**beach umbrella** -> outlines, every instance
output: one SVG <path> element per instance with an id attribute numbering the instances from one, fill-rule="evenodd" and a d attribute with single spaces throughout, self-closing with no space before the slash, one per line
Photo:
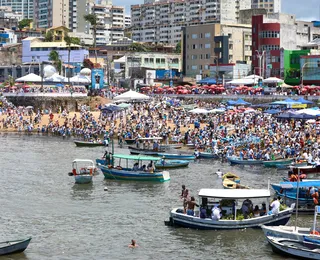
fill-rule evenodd
<path id="1" fill-rule="evenodd" d="M 42 81 L 42 77 L 39 76 L 33 73 L 29 73 L 31 74 L 28 74 L 15 80 L 15 82 L 40 82 Z"/>
<path id="2" fill-rule="evenodd" d="M 299 102 L 302 104 L 313 104 L 313 102 L 308 100 L 306 100 L 302 97 L 301 97 L 296 101 Z"/>
<path id="3" fill-rule="evenodd" d="M 234 105 L 251 105 L 251 103 L 247 102 L 242 99 L 237 99 L 239 100 L 235 101 Z"/>
<path id="4" fill-rule="evenodd" d="M 195 108 L 197 109 L 193 109 L 189 111 L 189 113 L 198 114 L 205 114 L 209 113 L 209 111 L 205 109 Z"/>

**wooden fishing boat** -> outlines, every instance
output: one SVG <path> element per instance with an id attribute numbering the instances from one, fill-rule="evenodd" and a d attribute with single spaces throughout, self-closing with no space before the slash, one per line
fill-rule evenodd
<path id="1" fill-rule="evenodd" d="M 166 159 L 170 159 L 187 160 L 194 160 L 196 157 L 194 155 L 186 154 L 178 154 L 162 153 L 158 153 L 158 156 L 160 156 Z"/>
<path id="2" fill-rule="evenodd" d="M 262 160 L 248 159 L 242 159 L 239 157 L 227 157 L 227 159 L 230 163 L 231 164 L 248 165 L 262 165 L 263 163 L 263 161 Z"/>
<path id="3" fill-rule="evenodd" d="M 273 237 L 271 236 L 267 236 L 267 240 L 268 242 L 271 246 L 273 251 L 280 254 L 293 257 L 297 257 L 305 259 L 315 259 L 319 260 L 320 258 L 320 245 L 316 243 L 302 241 L 290 239 Z"/>
<path id="4" fill-rule="evenodd" d="M 14 240 L 10 241 L 0 242 L 0 256 L 23 252 L 28 246 L 32 238 L 31 237 L 26 239 Z"/>
<path id="5" fill-rule="evenodd" d="M 187 167 L 189 165 L 189 161 L 185 160 L 161 160 L 156 163 L 155 164 L 156 169 L 170 169 L 174 168 Z"/>
<path id="6" fill-rule="evenodd" d="M 211 153 L 207 152 L 199 152 L 199 154 L 198 158 L 205 159 L 218 159 L 220 158 L 218 154 Z"/>
<path id="7" fill-rule="evenodd" d="M 222 180 L 223 180 L 227 179 L 232 181 L 236 183 L 240 183 L 240 177 L 233 173 L 229 173 L 231 172 L 227 173 L 222 176 Z"/>
<path id="8" fill-rule="evenodd" d="M 206 213 L 204 216 L 195 211 L 193 215 L 184 214 L 183 208 L 173 208 L 170 213 L 170 218 L 168 222 L 164 222 L 168 225 L 175 225 L 183 227 L 198 229 L 216 230 L 219 229 L 233 229 L 256 228 L 260 228 L 261 225 L 285 225 L 289 220 L 293 211 L 292 207 L 282 210 L 277 214 L 266 215 L 246 219 L 242 218 L 237 219 L 237 210 L 233 205 L 237 205 L 237 201 L 248 199 L 262 199 L 266 200 L 266 208 L 269 207 L 267 198 L 270 198 L 270 191 L 266 189 L 248 189 L 244 190 L 234 189 L 201 189 L 199 193 L 199 199 L 200 197 L 199 205 L 202 205 L 202 211 L 210 212 L 208 217 Z M 217 203 L 222 205 L 221 209 L 226 218 L 223 216 L 218 220 L 213 220 L 210 216 L 213 206 Z"/>
<path id="9" fill-rule="evenodd" d="M 136 139 L 124 139 L 124 140 L 127 145 L 131 145 L 135 143 L 136 141 Z"/>
<path id="10" fill-rule="evenodd" d="M 290 165 L 293 161 L 293 159 L 283 159 L 279 160 L 275 160 L 267 161 L 263 161 L 263 165 L 266 167 L 276 167 L 280 165 L 282 166 L 286 165 L 286 166 Z"/>
<path id="11" fill-rule="evenodd" d="M 141 181 L 147 181 L 164 182 L 170 180 L 170 176 L 168 171 L 157 171 L 149 172 L 142 170 L 142 167 L 139 167 L 136 169 L 129 167 L 129 161 L 135 161 L 141 166 L 142 166 L 142 162 L 147 161 L 151 161 L 155 162 L 160 160 L 160 158 L 150 157 L 137 155 L 133 155 L 113 154 L 111 160 L 114 163 L 117 158 L 119 161 L 119 165 L 115 167 L 114 164 L 109 166 L 98 164 L 98 168 L 99 167 L 103 173 L 106 179 L 110 179 L 122 181 L 122 180 Z M 121 160 L 125 160 L 125 167 L 122 168 L 121 164 Z"/>
<path id="12" fill-rule="evenodd" d="M 240 184 L 228 179 L 224 179 L 222 185 L 223 183 L 223 188 L 226 189 L 249 189 L 249 187 Z"/>
<path id="13" fill-rule="evenodd" d="M 182 143 L 173 143 L 171 144 L 160 144 L 160 148 L 161 150 L 176 149 L 180 149 L 184 146 L 183 145 Z"/>
<path id="14" fill-rule="evenodd" d="M 130 154 L 138 155 L 140 154 L 145 155 L 158 156 L 158 153 L 161 152 L 165 152 L 165 150 L 158 149 L 158 150 L 149 149 L 137 148 L 132 146 L 128 146 L 128 148 L 130 152 Z"/>
<path id="15" fill-rule="evenodd" d="M 299 192 L 298 196 L 299 204 L 304 205 L 304 204 L 313 203 L 313 199 L 308 193 L 309 186 L 310 187 L 315 187 L 319 189 L 320 187 L 320 180 L 304 180 L 300 182 L 299 183 L 299 190 L 298 187 L 298 183 L 296 182 L 281 182 L 278 184 L 271 184 L 272 187 L 277 194 L 277 195 L 289 200 L 289 202 L 296 200 L 297 196 L 297 192 Z"/>
<path id="16" fill-rule="evenodd" d="M 81 141 L 75 140 L 74 143 L 75 143 L 77 147 L 90 147 L 105 146 L 104 142 L 95 142 L 85 141 Z"/>
<path id="17" fill-rule="evenodd" d="M 97 170 L 92 160 L 80 159 L 75 159 L 72 163 L 72 173 L 69 174 L 70 176 L 74 176 L 76 185 L 77 184 L 87 184 L 92 182 L 92 179 L 94 174 Z"/>

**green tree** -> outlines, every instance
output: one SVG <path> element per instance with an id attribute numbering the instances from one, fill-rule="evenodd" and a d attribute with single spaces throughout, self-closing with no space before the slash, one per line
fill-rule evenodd
<path id="1" fill-rule="evenodd" d="M 65 41 L 68 49 L 68 66 L 70 66 L 71 47 L 71 45 L 80 45 L 80 39 L 76 37 L 70 37 L 67 33 L 66 36 L 64 38 Z M 68 76 L 68 83 L 70 87 L 70 67 L 68 67 L 68 73 L 67 78 Z"/>
<path id="2" fill-rule="evenodd" d="M 181 53 L 181 41 L 179 41 L 176 45 L 175 49 L 175 53 Z"/>
<path id="3" fill-rule="evenodd" d="M 139 52 L 148 52 L 150 49 L 144 45 L 139 43 L 132 43 L 129 48 L 130 51 Z"/>
<path id="4" fill-rule="evenodd" d="M 20 31 L 21 30 L 26 27 L 29 27 L 31 22 L 32 22 L 32 19 L 23 19 L 18 23 L 18 27 Z"/>
<path id="5" fill-rule="evenodd" d="M 53 62 L 53 64 L 59 73 L 60 74 L 61 74 L 62 68 L 62 62 L 59 56 L 59 53 L 56 51 L 54 50 L 50 52 L 49 56 L 49 60 Z"/>
<path id="6" fill-rule="evenodd" d="M 45 38 L 44 41 L 47 42 L 52 42 L 53 40 L 53 33 L 50 31 L 49 31 L 45 34 Z"/>
<path id="7" fill-rule="evenodd" d="M 98 21 L 96 14 L 86 14 L 88 15 L 84 15 L 84 18 L 86 22 L 90 23 L 93 33 L 93 47 L 95 50 L 95 63 L 97 63 L 97 58 L 96 41 L 97 24 L 97 19 Z"/>
<path id="8" fill-rule="evenodd" d="M 5 82 L 4 85 L 7 86 L 13 87 L 15 85 L 15 81 L 13 77 L 12 77 L 10 74 L 8 78 Z"/>

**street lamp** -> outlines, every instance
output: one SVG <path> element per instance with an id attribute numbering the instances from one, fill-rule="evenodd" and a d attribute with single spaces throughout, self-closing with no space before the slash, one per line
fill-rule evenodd
<path id="1" fill-rule="evenodd" d="M 262 76 L 262 70 L 263 70 L 262 68 L 263 64 L 263 60 L 265 52 L 266 51 L 262 51 L 262 52 L 261 54 L 258 50 L 254 51 L 257 53 L 257 57 L 259 58 L 259 76 Z"/>
<path id="2" fill-rule="evenodd" d="M 301 70 L 301 85 L 303 88 L 303 80 L 304 72 L 303 74 L 304 71 L 304 67 L 305 69 L 306 65 L 310 64 L 314 64 L 319 65 L 319 63 L 317 62 L 305 62 L 302 67 Z"/>

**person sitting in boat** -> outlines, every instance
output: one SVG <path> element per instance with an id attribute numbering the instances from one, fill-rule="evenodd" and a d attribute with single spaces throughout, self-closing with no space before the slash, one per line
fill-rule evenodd
<path id="1" fill-rule="evenodd" d="M 240 160 L 243 160 L 244 158 L 244 150 L 241 150 L 240 153 L 239 158 L 240 156 Z"/>
<path id="2" fill-rule="evenodd" d="M 158 151 L 159 147 L 158 148 L 158 143 L 155 141 L 153 144 L 153 149 L 154 151 Z"/>
<path id="3" fill-rule="evenodd" d="M 136 162 L 133 167 L 133 171 L 138 171 L 139 169 L 139 164 L 140 163 Z"/>
<path id="4" fill-rule="evenodd" d="M 271 209 L 268 213 L 268 215 L 277 214 L 279 213 L 280 207 L 280 202 L 277 197 L 274 197 L 274 199 L 272 203 L 270 205 Z"/>
<path id="5" fill-rule="evenodd" d="M 155 172 L 154 171 L 153 163 L 151 160 L 147 167 L 147 171 L 151 173 Z"/>
<path id="6" fill-rule="evenodd" d="M 147 171 L 146 166 L 147 165 L 142 165 L 140 168 L 141 171 Z"/>
<path id="7" fill-rule="evenodd" d="M 253 212 L 253 204 L 251 200 L 247 199 L 245 200 L 244 200 L 241 208 L 242 212 L 243 215 L 245 219 L 247 219 L 249 215 L 249 214 Z"/>
<path id="8" fill-rule="evenodd" d="M 165 164 L 165 156 L 162 156 L 161 160 L 160 158 L 160 164 L 164 166 Z"/>
<path id="9" fill-rule="evenodd" d="M 216 204 L 212 209 L 212 220 L 217 221 L 221 219 L 221 208 L 219 204 Z"/>
<path id="10" fill-rule="evenodd" d="M 258 205 L 256 205 L 253 211 L 254 217 L 260 217 L 260 210 Z"/>
<path id="11" fill-rule="evenodd" d="M 263 201 L 262 206 L 260 210 L 260 216 L 262 216 L 266 215 L 267 211 L 266 210 L 266 203 L 264 202 Z"/>
<path id="12" fill-rule="evenodd" d="M 309 187 L 307 194 L 308 195 L 310 195 L 313 199 L 314 204 L 317 205 L 318 205 L 318 201 L 319 197 L 318 189 L 313 186 L 311 187 Z"/>
<path id="13" fill-rule="evenodd" d="M 203 219 L 207 218 L 207 210 L 205 206 L 203 206 L 205 205 L 201 206 L 200 211 L 200 218 Z"/>
<path id="14" fill-rule="evenodd" d="M 199 152 L 197 149 L 195 149 L 194 154 L 195 157 L 198 158 L 199 158 L 200 153 Z"/>
<path id="15" fill-rule="evenodd" d="M 194 216 L 194 210 L 195 206 L 199 207 L 199 205 L 195 202 L 195 198 L 192 196 L 190 200 L 187 201 L 187 212 L 186 210 L 187 215 Z"/>

